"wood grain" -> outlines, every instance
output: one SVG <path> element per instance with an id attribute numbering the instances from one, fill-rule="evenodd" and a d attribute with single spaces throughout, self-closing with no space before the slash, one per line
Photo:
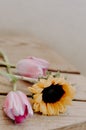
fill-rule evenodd
<path id="1" fill-rule="evenodd" d="M 76 94 L 75 99 L 78 100 L 86 101 L 86 77 L 82 76 L 84 75 L 80 75 L 66 74 L 62 74 L 62 76 L 66 77 L 69 83 L 71 83 L 73 86 L 74 87 L 76 88 Z"/>
<path id="2" fill-rule="evenodd" d="M 77 69 L 61 56 L 52 48 L 48 45 L 38 40 L 33 39 L 35 38 L 30 38 L 29 36 L 27 37 L 1 37 L 0 40 L 1 41 L 0 44 L 0 49 L 4 51 L 7 55 L 8 56 L 10 61 L 12 64 L 16 64 L 18 61 L 19 60 L 28 56 L 34 56 L 38 57 L 43 58 L 49 61 L 50 65 L 50 68 L 55 69 L 57 69 L 69 71 L 76 71 L 74 72 L 78 71 Z"/>
<path id="3" fill-rule="evenodd" d="M 65 76 L 70 83 L 73 84 L 76 89 L 76 95 L 72 105 L 68 107 L 67 106 L 67 111 L 65 114 L 61 114 L 58 116 L 45 116 L 38 114 L 33 114 L 35 115 L 31 118 L 30 119 L 28 118 L 21 124 L 17 125 L 12 122 L 4 113 L 2 107 L 7 93 L 12 90 L 12 86 L 9 82 L 5 77 L 0 76 L 0 130 L 22 130 L 47 130 L 85 130 L 86 128 L 86 77 L 82 76 L 83 75 L 78 75 L 80 72 L 72 65 L 68 62 L 55 51 L 49 46 L 40 41 L 35 39 L 31 37 L 8 37 L 4 36 L 6 37 L 0 37 L 0 49 L 4 51 L 7 55 L 9 58 L 10 63 L 16 65 L 17 61 L 28 56 L 33 56 L 31 55 L 38 57 L 43 58 L 49 61 L 50 63 L 50 69 L 56 70 L 57 69 L 64 71 L 75 72 L 79 72 L 76 74 L 61 73 L 61 76 Z M 19 80 L 17 84 L 18 86 L 18 90 L 19 90 L 23 91 L 26 95 L 30 96 L 31 94 L 28 90 L 28 86 L 31 86 L 31 84 L 27 82 L 20 81 Z M 2 67 L 0 67 L 0 71 L 6 71 L 6 69 Z M 12 69 L 13 72 L 15 72 L 15 69 Z"/>
<path id="4" fill-rule="evenodd" d="M 8 117 L 6 117 L 2 110 L 3 101 L 5 100 L 5 96 L 0 96 L 0 118 L 1 116 L 0 121 L 0 129 L 2 128 L 8 130 L 15 129 L 22 130 L 20 129 L 25 130 L 36 130 L 34 129 L 41 130 L 49 130 L 49 129 L 53 130 L 51 129 L 55 130 L 53 129 L 60 130 L 79 130 L 81 128 L 82 128 L 81 130 L 86 130 L 84 129 L 83 128 L 86 128 L 86 103 L 80 102 L 76 102 L 74 101 L 72 105 L 67 108 L 67 112 L 64 114 L 62 114 L 58 116 L 43 116 L 39 114 L 34 114 L 34 116 L 33 117 L 29 119 L 28 117 L 25 122 L 19 125 L 15 125 Z"/>
<path id="5" fill-rule="evenodd" d="M 76 89 L 76 95 L 74 99 L 77 100 L 79 100 L 86 101 L 86 77 L 82 76 L 82 75 L 68 74 L 63 74 L 62 72 L 61 76 L 63 76 L 67 78 L 68 82 L 69 82 L 74 85 L 74 86 Z M 12 91 L 12 87 L 7 80 L 8 79 L 3 78 L 5 77 L 0 76 L 0 93 L 5 94 L 7 94 L 11 89 Z M 28 87 L 32 85 L 33 84 L 27 83 L 29 82 L 18 81 L 17 87 L 19 91 L 20 90 L 23 91 L 25 94 L 29 96 L 30 95 L 32 94 L 28 91 Z"/>

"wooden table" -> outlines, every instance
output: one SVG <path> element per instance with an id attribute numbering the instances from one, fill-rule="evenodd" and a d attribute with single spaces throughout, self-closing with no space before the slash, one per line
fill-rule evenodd
<path id="1" fill-rule="evenodd" d="M 63 57 L 59 56 L 59 54 L 53 49 L 41 42 L 36 39 L 29 37 L 21 37 L 15 36 L 17 37 L 1 37 L 0 40 L 0 49 L 2 49 L 7 55 L 9 57 L 10 63 L 15 64 L 21 59 L 30 55 L 33 56 L 31 55 L 38 57 L 43 58 L 49 61 L 51 65 L 50 64 L 50 69 L 56 70 L 57 69 L 61 70 L 61 72 L 67 72 L 65 73 L 61 73 L 62 75 L 67 76 L 67 79 L 73 84 L 75 84 L 76 92 L 77 90 L 76 95 L 73 102 L 73 105 L 68 107 L 68 109 L 66 113 L 58 116 L 43 116 L 38 114 L 34 114 L 34 115 L 32 118 L 24 120 L 26 121 L 18 125 L 15 125 L 4 113 L 2 109 L 3 103 L 5 99 L 7 93 L 12 89 L 9 83 L 4 77 L 0 76 L 0 130 L 43 130 L 85 130 L 86 128 L 86 79 L 84 76 L 80 75 L 76 68 L 72 65 L 67 62 Z M 18 84 L 18 89 L 22 91 L 26 94 L 28 95 L 30 94 L 27 90 L 27 86 L 31 84 L 21 81 L 19 81 Z M 4 68 L 0 67 L 0 70 L 4 69 L 5 70 Z"/>

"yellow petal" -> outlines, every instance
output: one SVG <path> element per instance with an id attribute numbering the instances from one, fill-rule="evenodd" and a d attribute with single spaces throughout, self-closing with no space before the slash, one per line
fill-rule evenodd
<path id="1" fill-rule="evenodd" d="M 57 102 L 53 104 L 55 109 L 55 115 L 59 115 L 59 107 L 58 102 Z"/>
<path id="2" fill-rule="evenodd" d="M 56 109 L 52 103 L 47 103 L 47 105 L 48 115 L 56 115 L 55 109 Z"/>
<path id="3" fill-rule="evenodd" d="M 35 112 L 39 112 L 40 110 L 40 109 L 39 105 L 40 107 L 39 103 L 34 103 L 33 108 Z"/>
<path id="4" fill-rule="evenodd" d="M 29 89 L 28 87 L 29 91 L 33 93 L 33 94 L 40 93 L 41 93 L 43 89 L 39 88 L 29 87 Z"/>
<path id="5" fill-rule="evenodd" d="M 37 85 L 38 86 L 41 88 L 44 88 L 44 83 L 40 82 L 38 82 Z"/>
<path id="6" fill-rule="evenodd" d="M 49 87 L 52 83 L 48 81 L 46 83 L 45 81 L 44 88 Z"/>
<path id="7" fill-rule="evenodd" d="M 47 115 L 47 107 L 45 102 L 44 104 L 43 100 L 40 104 L 40 112 L 42 112 L 42 114 Z"/>
<path id="8" fill-rule="evenodd" d="M 28 87 L 29 91 L 34 94 L 38 92 L 32 87 Z"/>
<path id="9" fill-rule="evenodd" d="M 34 102 L 40 103 L 42 100 L 42 94 L 37 94 L 33 95 Z"/>
<path id="10" fill-rule="evenodd" d="M 58 102 L 59 112 L 60 112 L 64 113 L 66 109 L 65 108 L 60 102 Z"/>
<path id="11" fill-rule="evenodd" d="M 63 97 L 60 101 L 63 105 L 71 105 L 72 99 L 70 97 L 66 96 L 67 97 Z"/>
<path id="12" fill-rule="evenodd" d="M 65 84 L 65 80 L 62 78 L 55 78 L 56 82 L 56 84 L 62 85 Z"/>
<path id="13" fill-rule="evenodd" d="M 71 86 L 66 84 L 62 86 L 65 92 L 66 96 L 71 96 L 69 97 L 73 98 L 75 94 L 75 89 Z"/>

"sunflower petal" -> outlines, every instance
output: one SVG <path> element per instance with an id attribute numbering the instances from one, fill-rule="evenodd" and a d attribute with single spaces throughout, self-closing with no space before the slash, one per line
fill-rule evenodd
<path id="1" fill-rule="evenodd" d="M 71 102 L 75 94 L 75 90 L 64 78 L 60 78 L 54 77 L 52 75 L 47 79 L 40 79 L 40 81 L 35 84 L 31 87 L 29 87 L 30 92 L 34 93 L 33 94 L 33 108 L 35 112 L 40 112 L 45 115 L 58 115 L 61 113 L 59 112 L 64 113 L 66 111 L 66 107 L 67 105 L 71 105 Z M 60 99 L 58 100 L 57 98 L 56 101 L 52 102 L 54 101 L 50 101 L 46 100 L 47 102 L 44 101 L 43 96 L 44 92 L 43 94 L 44 90 L 43 92 L 44 89 L 48 90 L 47 87 L 50 87 L 55 85 L 56 87 L 58 86 L 60 87 L 61 86 L 64 91 L 64 92 Z M 58 91 L 56 88 L 55 90 L 57 91 L 57 95 L 58 93 Z M 52 90 L 51 92 L 53 92 Z M 59 91 L 59 95 L 60 93 Z M 45 94 L 47 94 L 46 92 Z M 59 90 L 60 91 L 60 88 Z M 54 96 L 55 98 L 55 95 Z M 46 97 L 47 99 L 47 96 Z"/>
<path id="2" fill-rule="evenodd" d="M 35 112 L 39 112 L 40 110 L 40 109 L 39 105 L 40 107 L 39 103 L 34 103 L 33 108 L 35 111 Z"/>
<path id="3" fill-rule="evenodd" d="M 35 89 L 37 88 L 32 87 L 28 87 L 29 91 L 33 93 L 33 94 L 40 93 L 41 93 L 43 89 L 39 88 Z"/>
<path id="4" fill-rule="evenodd" d="M 63 98 L 60 102 L 65 105 L 71 105 L 72 103 L 71 104 L 72 99 L 69 97 L 67 96 Z"/>
<path id="5" fill-rule="evenodd" d="M 65 108 L 60 102 L 58 104 L 59 108 L 59 112 L 64 113 L 66 109 Z"/>
<path id="6" fill-rule="evenodd" d="M 52 103 L 47 103 L 47 105 L 48 115 L 56 115 L 55 110 L 56 109 Z"/>
<path id="7" fill-rule="evenodd" d="M 45 102 L 44 104 L 43 100 L 40 104 L 40 112 L 42 112 L 42 114 L 47 115 L 48 111 L 47 113 L 47 107 Z"/>
<path id="8" fill-rule="evenodd" d="M 38 92 L 33 88 L 31 87 L 28 87 L 29 91 L 33 93 L 34 94 Z"/>
<path id="9" fill-rule="evenodd" d="M 57 102 L 53 104 L 55 109 L 55 115 L 59 115 L 59 107 L 58 102 Z"/>
<path id="10" fill-rule="evenodd" d="M 42 100 L 42 94 L 35 94 L 33 97 L 35 102 L 38 103 L 40 103 Z"/>

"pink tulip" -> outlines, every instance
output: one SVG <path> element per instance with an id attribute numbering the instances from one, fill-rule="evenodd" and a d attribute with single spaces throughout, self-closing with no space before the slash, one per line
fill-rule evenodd
<path id="1" fill-rule="evenodd" d="M 49 65 L 49 63 L 45 60 L 39 58 L 33 57 L 27 57 L 27 58 L 20 61 L 18 63 L 16 67 L 17 73 L 23 76 L 26 76 L 32 78 L 38 78 L 40 76 L 44 76 L 45 75 Z"/>
<path id="2" fill-rule="evenodd" d="M 16 122 L 14 123 L 19 123 L 23 122 L 24 119 L 29 116 L 29 117 L 33 115 L 33 111 L 29 101 L 25 94 L 20 91 L 13 91 L 9 92 L 4 103 L 3 109 L 7 116 L 13 120 Z"/>

